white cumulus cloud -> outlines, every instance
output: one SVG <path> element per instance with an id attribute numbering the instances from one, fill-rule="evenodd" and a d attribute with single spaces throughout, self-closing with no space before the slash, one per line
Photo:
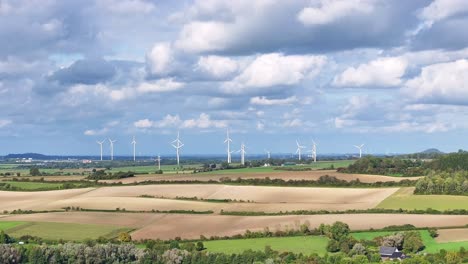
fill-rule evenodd
<path id="1" fill-rule="evenodd" d="M 384 87 L 400 85 L 402 81 L 401 77 L 405 74 L 408 64 L 405 59 L 398 57 L 387 57 L 383 58 L 380 58 L 360 65 L 356 67 L 350 67 L 333 79 L 333 85 L 342 87 L 345 86 L 351 87 L 368 86 L 375 86 Z"/>
<path id="2" fill-rule="evenodd" d="M 12 121 L 7 119 L 0 119 L 0 128 L 2 128 L 11 124 L 12 124 Z"/>
<path id="3" fill-rule="evenodd" d="M 210 51 L 218 51 L 223 49 L 226 45 L 230 38 L 227 28 L 229 25 L 225 23 L 221 22 L 209 21 L 195 21 L 187 24 L 183 27 L 180 33 L 179 38 L 176 42 L 176 47 L 184 51 L 189 52 L 198 53 Z"/>
<path id="4" fill-rule="evenodd" d="M 297 17 L 297 19 L 305 25 L 321 25 L 331 23 L 340 18 L 353 14 L 367 14 L 372 12 L 376 1 L 372 0 L 311 0 L 311 6 L 305 8 L 301 10 Z"/>
<path id="5" fill-rule="evenodd" d="M 227 127 L 227 122 L 223 120 L 212 120 L 208 114 L 202 113 L 201 113 L 199 117 L 195 119 L 189 119 L 184 121 L 182 127 L 187 128 L 208 128 L 212 127 L 217 128 L 222 128 Z"/>
<path id="6" fill-rule="evenodd" d="M 162 79 L 152 82 L 146 82 L 142 83 L 137 87 L 137 91 L 141 93 L 160 92 L 169 92 L 178 90 L 184 86 L 184 83 L 179 82 L 175 81 L 171 78 L 166 78 L 168 79 Z"/>
<path id="7" fill-rule="evenodd" d="M 136 128 L 187 128 L 189 129 L 194 128 L 199 128 L 203 129 L 210 128 L 222 128 L 227 127 L 227 121 L 223 120 L 215 120 L 211 119 L 210 115 L 205 113 L 201 113 L 197 118 L 187 119 L 185 120 L 181 119 L 179 115 L 172 115 L 168 114 L 162 119 L 157 121 L 153 121 L 148 119 L 141 119 L 133 123 Z"/>
<path id="8" fill-rule="evenodd" d="M 203 72 L 207 73 L 216 78 L 223 78 L 228 76 L 238 71 L 238 63 L 234 60 L 228 57 L 224 57 L 211 55 L 213 56 L 208 56 L 200 57 L 197 63 L 196 69 L 200 70 Z"/>
<path id="9" fill-rule="evenodd" d="M 175 60 L 173 51 L 170 43 L 164 42 L 162 43 L 158 43 L 153 46 L 151 50 L 147 55 L 146 60 L 149 70 L 151 74 L 162 75 L 170 73 L 174 68 L 174 62 Z"/>
<path id="10" fill-rule="evenodd" d="M 468 6 L 466 0 L 435 0 L 430 4 L 422 10 L 419 16 L 421 19 L 425 20 L 430 24 L 434 23 L 434 22 L 448 18 L 457 14 L 463 13 L 468 11 Z"/>
<path id="11" fill-rule="evenodd" d="M 326 56 L 300 55 L 292 55 L 288 56 L 280 53 L 271 53 L 258 56 L 248 65 L 233 81 L 229 82 L 224 85 L 224 91 L 231 93 L 238 93 L 242 91 L 242 89 L 251 87 L 256 88 L 262 88 L 283 85 L 294 85 L 299 83 L 306 78 L 311 78 L 317 75 L 326 62 Z"/>
<path id="12" fill-rule="evenodd" d="M 402 90 L 404 94 L 415 100 L 437 104 L 468 104 L 468 59 L 457 60 L 457 61 L 435 64 L 423 67 L 420 75 L 410 80 L 408 80 Z"/>
<path id="13" fill-rule="evenodd" d="M 298 101 L 297 97 L 296 96 L 292 96 L 287 98 L 281 99 L 269 99 L 264 96 L 260 96 L 262 97 L 253 97 L 250 99 L 250 103 L 256 105 L 270 106 L 275 105 L 289 105 L 294 103 Z"/>

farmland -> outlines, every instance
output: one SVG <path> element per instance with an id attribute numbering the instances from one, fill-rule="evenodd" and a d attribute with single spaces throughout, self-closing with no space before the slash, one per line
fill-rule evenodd
<path id="1" fill-rule="evenodd" d="M 63 185 L 64 184 L 56 183 L 52 183 L 32 182 L 22 182 L 10 181 L 6 181 L 2 183 L 5 183 L 11 185 L 9 186 L 20 188 L 24 190 L 28 190 L 47 189 L 61 189 Z"/>
<path id="2" fill-rule="evenodd" d="M 468 196 L 442 195 L 413 195 L 414 188 L 401 188 L 401 189 L 381 202 L 377 207 L 379 208 L 396 209 L 402 208 L 403 209 L 425 209 L 430 208 L 438 210 L 463 209 L 468 210 Z"/>
<path id="3" fill-rule="evenodd" d="M 409 178 L 401 177 L 395 177 L 376 175 L 355 174 L 339 173 L 334 170 L 323 170 L 301 171 L 286 171 L 276 170 L 271 173 L 258 171 L 254 173 L 233 173 L 234 170 L 223 170 L 219 171 L 206 173 L 186 174 L 152 174 L 148 175 L 142 174 L 135 177 L 115 180 L 105 180 L 101 181 L 110 183 L 120 182 L 124 184 L 130 184 L 136 182 L 165 180 L 166 181 L 217 181 L 228 178 L 233 179 L 241 178 L 244 179 L 263 179 L 267 177 L 271 179 L 294 180 L 317 180 L 322 176 L 326 175 L 335 177 L 340 180 L 349 181 L 359 179 L 359 181 L 366 183 L 383 182 L 398 182 Z M 412 177 L 411 180 L 415 180 L 419 177 Z M 263 168 L 254 168 L 258 170 Z M 48 176 L 45 180 L 49 180 Z"/>
<path id="4" fill-rule="evenodd" d="M 5 230 L 10 236 L 19 237 L 27 235 L 39 237 L 45 239 L 59 240 L 60 239 L 71 241 L 82 241 L 86 239 L 96 239 L 99 237 L 107 237 L 109 238 L 117 236 L 118 233 L 122 231 L 129 231 L 132 229 L 109 225 L 84 224 L 74 223 L 39 222 L 16 222 L 0 222 L 0 229 Z"/>
<path id="5" fill-rule="evenodd" d="M 365 188 L 323 188 L 289 187 L 237 186 L 214 184 L 197 185 L 193 184 L 174 184 L 172 185 L 151 185 L 110 187 L 75 189 L 55 191 L 36 192 L 32 194 L 28 192 L 12 192 L 0 191 L 0 198 L 10 203 L 3 204 L 0 210 L 12 210 L 16 209 L 29 210 L 56 210 L 71 206 L 92 209 L 114 209 L 118 207 L 130 210 L 187 210 L 204 211 L 209 210 L 218 211 L 222 210 L 229 211 L 260 211 L 273 212 L 293 210 L 326 210 L 366 209 L 375 207 L 378 203 L 398 190 L 397 188 L 381 188 L 377 189 Z M 228 203 L 220 204 L 198 201 L 174 200 L 182 194 L 186 197 L 196 197 L 206 199 L 227 199 L 235 201 L 245 201 L 241 203 Z M 154 198 L 140 198 L 142 194 L 156 197 Z"/>
<path id="6" fill-rule="evenodd" d="M 323 187 L 289 186 L 272 186 L 252 185 L 248 182 L 230 182 L 225 179 L 269 179 L 318 181 L 325 174 L 340 180 L 366 183 L 387 182 L 398 182 L 409 178 L 375 175 L 342 173 L 326 168 L 339 166 L 339 162 L 322 162 L 315 166 L 298 165 L 279 170 L 272 167 L 266 167 L 220 170 L 193 174 L 193 170 L 179 171 L 173 166 L 165 165 L 163 174 L 154 174 L 155 166 L 131 166 L 115 168 L 106 172 L 127 171 L 136 171 L 136 177 L 114 180 L 101 180 L 101 182 L 123 184 L 112 186 L 90 182 L 80 183 L 75 181 L 85 179 L 86 175 L 68 175 L 19 177 L 20 180 L 4 177 L 2 183 L 20 189 L 13 191 L 0 191 L 0 211 L 5 212 L 0 218 L 0 227 L 13 237 L 19 237 L 27 234 L 45 239 L 79 241 L 101 237 L 112 238 L 122 231 L 128 231 L 134 240 L 153 239 L 171 240 L 177 237 L 194 240 L 204 237 L 219 237 L 243 234 L 248 230 L 255 232 L 267 228 L 273 232 L 280 231 L 296 230 L 305 225 L 312 229 L 339 221 L 346 223 L 354 231 L 384 228 L 391 225 L 413 225 L 417 227 L 462 227 L 468 223 L 468 215 L 419 214 L 375 211 L 369 213 L 368 209 L 382 208 L 387 209 L 424 209 L 431 208 L 439 210 L 467 209 L 467 196 L 429 195 L 413 195 L 414 188 L 399 184 L 351 185 Z M 302 236 L 270 237 L 204 241 L 206 252 L 234 254 L 239 254 L 248 249 L 263 251 L 266 245 L 281 252 L 325 255 L 328 238 L 315 235 Z M 426 247 L 425 252 L 435 252 L 440 249 L 456 250 L 461 246 L 466 246 L 466 239 L 454 239 L 455 235 L 446 229 L 440 229 L 440 238 L 434 239 L 426 235 L 427 231 L 421 231 Z M 357 238 L 368 238 L 392 233 L 365 232 L 352 234 Z M 87 188 L 64 189 L 64 184 L 74 184 L 73 188 L 82 186 Z M 90 170 L 78 170 L 72 173 L 86 173 Z M 340 161 L 343 166 L 352 161 Z M 31 181 L 44 176 L 43 181 Z M 160 183 L 143 181 L 165 181 Z M 300 211 L 307 211 L 304 215 L 299 214 Z M 27 177 L 30 181 L 20 181 Z M 170 184 L 166 181 L 179 181 Z M 29 210 L 37 212 L 24 213 Z M 410 177 L 414 180 L 420 177 Z"/>
<path id="7" fill-rule="evenodd" d="M 295 236 L 291 237 L 283 237 L 261 238 L 244 239 L 222 240 L 208 241 L 204 242 L 207 251 L 212 252 L 219 252 L 231 254 L 238 253 L 249 249 L 263 251 L 266 246 L 270 246 L 274 250 L 282 252 L 286 251 L 298 253 L 309 254 L 315 253 L 321 255 L 326 254 L 326 246 L 328 242 L 328 238 L 321 236 Z M 433 253 L 437 252 L 442 249 L 450 251 L 453 250 L 459 250 L 460 247 L 468 248 L 468 237 L 464 240 L 456 241 L 457 237 L 452 237 L 452 239 L 447 241 L 441 242 L 437 239 L 432 238 L 427 230 L 420 230 L 421 235 L 425 246 L 424 252 Z M 376 237 L 381 236 L 387 236 L 395 233 L 395 231 L 370 231 L 366 232 L 351 233 L 352 236 L 358 240 L 371 240 Z M 468 229 L 440 229 L 439 233 L 452 232 L 459 232 L 461 231 L 466 233 Z"/>
<path id="8" fill-rule="evenodd" d="M 240 253 L 246 250 L 252 250 L 263 251 L 267 245 L 269 246 L 274 250 L 282 252 L 290 252 L 308 254 L 316 253 L 322 255 L 326 253 L 326 247 L 328 240 L 327 238 L 319 236 L 298 236 L 296 237 L 285 237 L 263 238 L 241 239 L 207 241 L 203 243 L 207 251 L 211 252 L 226 253 L 231 254 Z"/>
<path id="9" fill-rule="evenodd" d="M 417 215 L 403 214 L 398 216 L 386 214 L 351 214 L 307 215 L 267 216 L 257 216 L 253 217 L 245 216 L 209 215 L 179 214 L 128 213 L 99 212 L 56 212 L 52 213 L 43 213 L 3 216 L 0 221 L 47 222 L 73 223 L 107 225 L 131 228 L 136 229 L 132 233 L 133 239 L 145 239 L 149 238 L 172 239 L 178 236 L 184 238 L 198 239 L 200 235 L 211 236 L 230 236 L 243 233 L 247 230 L 260 231 L 267 227 L 272 231 L 298 228 L 302 223 L 308 223 L 312 229 L 323 223 L 331 224 L 337 221 L 348 223 L 352 230 L 366 230 L 370 228 L 376 229 L 392 225 L 412 224 L 418 227 L 441 227 L 449 225 L 454 226 L 462 226 L 468 223 L 468 216 L 464 215 Z"/>
<path id="10" fill-rule="evenodd" d="M 435 253 L 440 251 L 438 250 L 444 249 L 449 251 L 458 250 L 462 247 L 468 247 L 468 237 L 464 240 L 457 241 L 455 237 L 441 241 L 437 239 L 432 238 L 427 230 L 420 230 L 421 237 L 425 246 L 424 252 L 431 253 Z M 390 235 L 396 232 L 361 232 L 359 233 L 353 233 L 352 236 L 358 240 L 362 239 L 369 240 L 379 236 L 385 236 Z M 467 232 L 467 229 L 441 229 L 438 231 L 443 234 L 447 232 L 450 233 L 457 231 Z"/>

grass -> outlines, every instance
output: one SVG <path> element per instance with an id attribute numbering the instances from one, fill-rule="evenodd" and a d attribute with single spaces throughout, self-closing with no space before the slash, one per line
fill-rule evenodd
<path id="1" fill-rule="evenodd" d="M 155 165 L 149 165 L 145 166 L 135 166 L 115 167 L 109 172 L 127 171 L 131 171 L 136 173 L 137 174 L 146 174 L 151 173 L 151 174 L 155 173 L 158 169 L 159 168 Z M 189 170 L 183 171 L 183 169 L 194 168 L 201 168 L 203 164 L 194 164 L 192 165 L 184 165 L 182 169 L 177 167 L 177 165 L 161 165 L 161 170 L 162 170 L 164 174 L 179 173 L 191 173 L 192 171 L 193 170 Z"/>
<path id="2" fill-rule="evenodd" d="M 26 190 L 48 189 L 62 189 L 60 188 L 64 185 L 60 183 L 51 183 L 31 182 L 21 182 L 11 181 L 7 181 L 2 183 L 7 183 L 14 187 L 20 188 Z"/>
<path id="3" fill-rule="evenodd" d="M 4 230 L 5 231 L 18 226 L 26 224 L 28 222 L 14 221 L 1 221 L 0 224 L 0 230 Z"/>
<path id="4" fill-rule="evenodd" d="M 423 210 L 429 208 L 442 211 L 445 210 L 464 209 L 468 210 L 468 196 L 442 195 L 413 195 L 414 188 L 410 187 L 406 188 L 402 188 L 381 202 L 376 208 L 394 209 L 398 209 L 400 208 L 409 210 L 416 209 L 421 209 Z"/>
<path id="5" fill-rule="evenodd" d="M 283 168 L 299 169 L 310 168 L 313 170 L 325 169 L 330 168 L 333 164 L 334 168 L 342 167 L 345 167 L 355 162 L 353 160 L 340 160 L 336 161 L 320 161 L 316 163 L 300 165 L 287 166 Z M 202 174 L 230 174 L 253 173 L 275 173 L 284 172 L 287 170 L 277 170 L 278 167 L 274 166 L 266 167 L 245 168 L 235 169 L 223 170 L 219 170 L 208 172 Z"/>
<path id="6" fill-rule="evenodd" d="M 326 246 L 328 242 L 327 238 L 319 236 L 300 236 L 296 237 L 282 237 L 262 238 L 242 239 L 209 241 L 203 242 L 207 251 L 212 252 L 221 252 L 229 254 L 240 253 L 246 250 L 264 251 L 265 246 L 269 246 L 274 250 L 285 252 L 290 252 L 308 254 L 316 253 L 322 255 L 326 253 Z"/>
<path id="7" fill-rule="evenodd" d="M 439 243 L 433 238 L 432 238 L 427 230 L 419 230 L 424 244 L 426 248 L 422 252 L 432 253 L 436 253 L 443 249 L 447 251 L 458 251 L 462 247 L 468 248 L 468 241 L 457 242 L 453 242 Z M 367 232 L 352 233 L 352 236 L 357 239 L 360 240 L 360 239 L 371 240 L 376 237 L 381 236 L 385 236 L 390 235 L 396 233 L 395 231 L 382 231 L 374 232 L 370 231 Z"/>
<path id="8" fill-rule="evenodd" d="M 116 237 L 118 233 L 131 230 L 132 229 L 108 225 L 83 224 L 69 223 L 39 222 L 18 222 L 19 224 L 4 230 L 10 235 L 17 238 L 26 235 L 36 236 L 45 239 L 57 240 L 61 239 L 69 241 L 82 241 L 86 239 L 96 239 L 101 236 L 109 238 Z M 14 225 L 15 222 L 6 222 L 7 224 Z"/>

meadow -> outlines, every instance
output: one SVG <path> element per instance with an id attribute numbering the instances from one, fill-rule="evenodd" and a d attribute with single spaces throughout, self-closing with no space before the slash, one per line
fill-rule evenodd
<path id="1" fill-rule="evenodd" d="M 429 253 L 434 253 L 438 252 L 442 249 L 449 251 L 458 251 L 461 247 L 468 248 L 468 241 L 462 241 L 450 242 L 440 243 L 435 240 L 437 239 L 432 238 L 427 230 L 419 230 L 425 247 L 423 251 Z M 385 236 L 390 235 L 395 233 L 395 231 L 388 231 L 372 232 L 370 231 L 368 232 L 351 233 L 353 237 L 359 240 L 363 239 L 367 240 L 371 240 L 376 237 L 381 236 Z"/>
<path id="2" fill-rule="evenodd" d="M 388 197 L 379 204 L 378 203 L 377 208 L 394 209 L 399 209 L 399 208 L 411 210 L 414 209 L 425 209 L 430 208 L 443 211 L 444 210 L 463 209 L 468 210 L 468 196 L 442 195 L 413 195 L 414 188 L 409 187 L 407 188 L 402 188 L 392 195 Z"/>
<path id="3" fill-rule="evenodd" d="M 297 236 L 295 237 L 281 237 L 259 238 L 244 239 L 222 240 L 207 241 L 203 242 L 206 249 L 209 252 L 233 254 L 240 253 L 246 250 L 264 251 L 265 247 L 269 246 L 274 250 L 282 252 L 288 252 L 301 253 L 309 255 L 315 253 L 321 255 L 326 254 L 326 246 L 329 240 L 325 237 L 319 236 Z"/>
<path id="4" fill-rule="evenodd" d="M 281 167 L 277 166 L 258 167 L 248 168 L 231 169 L 225 170 L 219 170 L 201 173 L 204 174 L 241 174 L 264 173 L 279 173 L 283 172 L 288 169 L 292 170 L 309 169 L 313 170 L 328 169 L 332 167 L 336 168 L 341 167 L 345 167 L 353 163 L 355 160 L 339 160 L 335 161 L 319 161 L 315 163 L 308 164 L 294 165 Z"/>
<path id="5" fill-rule="evenodd" d="M 243 239 L 223 240 L 205 241 L 204 245 L 207 251 L 211 252 L 233 254 L 240 253 L 246 250 L 252 250 L 263 251 L 267 245 L 269 246 L 274 250 L 282 252 L 290 252 L 308 254 L 317 253 L 315 254 L 323 255 L 327 252 L 326 247 L 329 239 L 323 236 L 295 236 L 293 237 L 279 237 L 261 238 Z M 430 236 L 428 230 L 419 230 L 425 247 L 423 252 L 432 253 L 438 252 L 442 249 L 449 251 L 458 251 L 462 247 L 468 248 L 468 241 L 440 243 Z M 395 233 L 395 231 L 370 231 L 366 232 L 350 233 L 356 240 L 371 240 L 379 236 L 387 236 Z"/>
<path id="6" fill-rule="evenodd" d="M 51 183 L 31 182 L 25 182 L 9 181 L 5 181 L 1 183 L 5 183 L 10 185 L 10 186 L 19 188 L 24 190 L 53 189 L 61 189 L 64 185 L 60 183 Z"/>
<path id="7" fill-rule="evenodd" d="M 17 238 L 26 235 L 39 237 L 45 239 L 58 240 L 62 239 L 68 241 L 82 241 L 86 239 L 96 239 L 100 237 L 112 238 L 117 236 L 121 232 L 126 232 L 131 230 L 131 228 L 125 228 L 109 225 L 84 224 L 72 223 L 41 222 L 22 222 L 8 221 L 6 222 L 0 222 L 0 228 L 10 235 Z"/>

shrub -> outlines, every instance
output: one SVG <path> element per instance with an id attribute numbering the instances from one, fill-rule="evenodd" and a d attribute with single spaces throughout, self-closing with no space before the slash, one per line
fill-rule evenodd
<path id="1" fill-rule="evenodd" d="M 132 239 L 131 235 L 127 232 L 121 232 L 118 237 L 118 240 L 122 242 L 131 242 L 132 240 Z"/>

